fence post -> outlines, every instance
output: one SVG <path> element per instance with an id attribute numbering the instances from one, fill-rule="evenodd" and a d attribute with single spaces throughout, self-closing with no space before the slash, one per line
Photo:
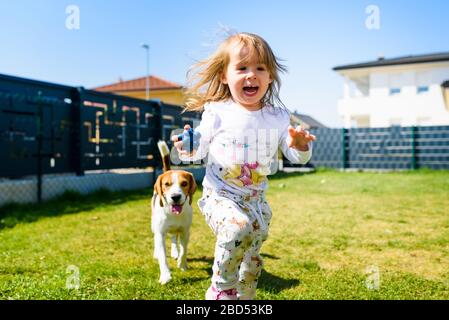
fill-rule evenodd
<path id="1" fill-rule="evenodd" d="M 163 136 L 163 102 L 160 100 L 156 101 L 158 102 L 154 102 L 156 105 L 156 109 L 155 107 L 156 112 L 156 116 L 157 130 L 157 137 L 155 137 L 155 142 L 156 150 L 158 150 L 157 144 L 159 140 L 162 140 Z M 156 169 L 161 169 L 162 167 L 162 159 L 159 153 L 160 152 L 156 152 L 158 161 L 156 166 L 154 169 L 154 181 L 156 181 Z"/>
<path id="2" fill-rule="evenodd" d="M 42 174 L 43 170 L 42 165 L 42 158 L 43 136 L 43 116 L 42 95 L 42 91 L 38 91 L 37 102 L 38 111 L 37 112 L 37 199 L 39 203 L 42 201 Z"/>
<path id="3" fill-rule="evenodd" d="M 341 130 L 341 144 L 342 146 L 341 151 L 342 169 L 344 169 L 348 167 L 348 158 L 349 146 L 347 134 L 349 129 L 343 128 Z"/>
<path id="4" fill-rule="evenodd" d="M 159 100 L 155 103 L 157 106 L 156 110 L 157 110 L 156 114 L 157 122 L 157 129 L 158 135 L 156 139 L 157 140 L 156 143 L 163 138 L 163 124 L 162 126 L 163 120 L 163 102 Z"/>
<path id="5" fill-rule="evenodd" d="M 417 127 L 415 126 L 411 126 L 411 153 L 412 159 L 411 166 L 413 170 L 417 169 L 417 165 L 416 150 L 416 135 Z"/>
<path id="6" fill-rule="evenodd" d="M 73 130 L 74 150 L 73 161 L 75 169 L 76 175 L 80 176 L 84 175 L 83 163 L 83 159 L 82 155 L 83 151 L 83 135 L 82 118 L 84 95 L 84 87 L 78 87 L 74 92 L 74 99 L 75 103 L 73 104 L 75 109 L 73 115 L 73 124 L 74 132 Z"/>

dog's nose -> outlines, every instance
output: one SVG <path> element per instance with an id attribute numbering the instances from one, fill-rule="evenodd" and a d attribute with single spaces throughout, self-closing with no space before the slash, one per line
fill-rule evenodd
<path id="1" fill-rule="evenodd" d="M 180 200 L 182 195 L 180 194 L 173 194 L 171 197 L 172 200 L 176 203 L 178 203 Z"/>

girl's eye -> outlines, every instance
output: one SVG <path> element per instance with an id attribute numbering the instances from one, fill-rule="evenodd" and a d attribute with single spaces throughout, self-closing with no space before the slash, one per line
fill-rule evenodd
<path id="1" fill-rule="evenodd" d="M 242 66 L 244 67 L 239 67 L 238 69 L 239 71 L 243 71 L 246 70 L 246 67 Z"/>
<path id="2" fill-rule="evenodd" d="M 258 67 L 258 70 L 261 71 L 265 71 L 266 70 L 265 67 Z"/>

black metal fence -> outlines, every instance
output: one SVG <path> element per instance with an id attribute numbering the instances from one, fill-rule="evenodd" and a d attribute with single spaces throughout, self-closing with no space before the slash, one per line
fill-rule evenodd
<path id="1" fill-rule="evenodd" d="M 119 168 L 143 168 L 161 166 L 156 144 L 159 139 L 168 139 L 170 131 L 200 118 L 200 114 L 188 112 L 181 114 L 179 106 L 169 105 L 156 101 L 148 101 L 72 87 L 4 75 L 0 75 L 0 177 L 17 178 L 29 175 L 36 175 L 40 186 L 42 176 L 48 174 L 74 173 L 80 175 L 89 170 L 101 170 Z"/>
<path id="2" fill-rule="evenodd" d="M 314 145 L 312 161 L 313 166 L 319 167 L 369 169 L 415 169 L 420 168 L 443 169 L 449 169 L 449 126 L 420 126 L 404 127 L 394 126 L 386 128 L 361 128 L 339 129 L 312 129 L 312 133 L 317 136 L 317 141 Z"/>
<path id="3" fill-rule="evenodd" d="M 37 177 L 37 200 L 41 199 L 42 176 L 54 174 L 71 174 L 82 175 L 87 171 L 128 168 L 160 167 L 161 163 L 156 144 L 159 139 L 169 140 L 171 132 L 187 123 L 193 126 L 193 122 L 200 119 L 200 114 L 191 112 L 181 113 L 179 106 L 164 104 L 157 101 L 148 101 L 88 90 L 81 87 L 73 87 L 3 75 L 0 76 L 0 178 L 17 178 L 32 175 Z M 317 136 L 312 159 L 308 166 L 318 167 L 376 169 L 413 169 L 425 167 L 436 169 L 449 169 L 449 126 L 425 127 L 356 128 L 346 129 L 314 129 L 310 131 Z"/>

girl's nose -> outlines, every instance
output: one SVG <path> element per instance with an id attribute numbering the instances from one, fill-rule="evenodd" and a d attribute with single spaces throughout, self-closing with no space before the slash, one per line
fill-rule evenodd
<path id="1" fill-rule="evenodd" d="M 254 71 L 253 70 L 249 70 L 246 76 L 247 79 L 255 79 L 256 77 L 256 75 Z"/>

